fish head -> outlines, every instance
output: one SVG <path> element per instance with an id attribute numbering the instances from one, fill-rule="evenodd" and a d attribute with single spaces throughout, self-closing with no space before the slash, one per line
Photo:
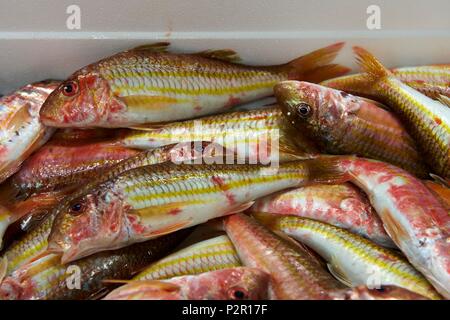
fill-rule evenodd
<path id="1" fill-rule="evenodd" d="M 110 119 L 111 113 L 123 109 L 123 105 L 120 102 L 112 93 L 109 83 L 97 72 L 82 69 L 61 84 L 51 93 L 42 106 L 40 112 L 40 119 L 46 125 L 56 127 L 87 127 L 104 126 Z"/>
<path id="2" fill-rule="evenodd" d="M 325 145 L 336 140 L 336 133 L 342 126 L 342 120 L 346 113 L 347 107 L 344 102 L 346 93 L 342 96 L 339 91 L 312 83 L 300 81 L 282 81 L 274 87 L 274 92 L 278 102 L 284 114 L 292 125 L 306 134 L 312 139 L 320 144 Z"/>
<path id="3" fill-rule="evenodd" d="M 0 287 L 0 300 L 16 300 L 25 299 L 24 295 L 26 291 L 26 286 L 28 285 L 24 282 L 21 282 L 16 279 L 12 277 L 7 277 L 1 282 Z"/>
<path id="4" fill-rule="evenodd" d="M 365 286 L 361 286 L 349 289 L 346 299 L 351 300 L 427 300 L 427 298 L 419 294 L 403 288 L 391 285 L 386 285 L 388 286 L 383 286 L 377 289 L 371 289 Z"/>
<path id="5" fill-rule="evenodd" d="M 262 270 L 256 268 L 242 267 L 238 267 L 210 272 L 199 277 L 198 280 L 191 284 L 189 298 L 194 299 L 231 300 L 252 300 L 267 299 L 269 290 L 270 276 Z"/>
<path id="6" fill-rule="evenodd" d="M 61 260 L 63 264 L 92 254 L 103 250 L 120 248 L 126 240 L 128 233 L 127 224 L 125 223 L 128 207 L 123 200 L 121 196 L 115 193 L 111 186 L 100 186 L 83 195 L 72 197 L 57 208 L 56 215 L 48 240 L 48 251 L 54 253 L 61 254 Z"/>

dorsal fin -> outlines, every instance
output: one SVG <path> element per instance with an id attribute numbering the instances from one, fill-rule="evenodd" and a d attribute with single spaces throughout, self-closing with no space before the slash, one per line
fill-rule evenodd
<path id="1" fill-rule="evenodd" d="M 130 49 L 130 51 L 142 51 L 161 52 L 167 52 L 170 45 L 170 43 L 168 42 L 158 42 L 156 43 L 148 44 L 135 47 L 135 48 Z"/>
<path id="2" fill-rule="evenodd" d="M 353 287 L 353 285 L 351 281 L 343 271 L 341 270 L 336 262 L 336 259 L 332 258 L 332 262 L 331 260 L 329 264 L 328 262 L 327 265 L 328 269 L 333 276 L 338 280 L 345 285 L 349 287 Z"/>
<path id="3" fill-rule="evenodd" d="M 228 62 L 237 63 L 241 62 L 241 59 L 236 52 L 230 49 L 222 49 L 218 50 L 207 50 L 199 52 L 193 54 L 201 56 L 205 58 L 214 59 Z"/>
<path id="4" fill-rule="evenodd" d="M 366 50 L 358 46 L 353 47 L 354 54 L 355 52 L 357 62 L 365 73 L 373 80 L 377 80 L 383 77 L 393 75 L 390 71 L 384 67 L 378 59 Z"/>

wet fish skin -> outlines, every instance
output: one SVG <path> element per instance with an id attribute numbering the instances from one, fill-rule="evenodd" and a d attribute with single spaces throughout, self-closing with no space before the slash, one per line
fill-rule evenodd
<path id="1" fill-rule="evenodd" d="M 47 99 L 40 113 L 42 121 L 47 125 L 57 127 L 128 127 L 148 123 L 166 122 L 192 118 L 225 111 L 238 104 L 247 102 L 271 95 L 273 86 L 277 82 L 284 79 L 310 78 L 319 81 L 348 72 L 347 68 L 329 64 L 335 57 L 344 44 L 339 43 L 313 52 L 284 65 L 269 67 L 254 67 L 228 62 L 237 54 L 229 50 L 208 51 L 197 54 L 178 54 L 165 52 L 168 44 L 161 43 L 153 45 L 143 46 L 114 55 L 87 66 L 74 73 Z"/>
<path id="2" fill-rule="evenodd" d="M 329 267 L 333 274 L 352 287 L 363 285 L 377 287 L 382 287 L 388 285 L 393 285 L 407 289 L 430 299 L 441 299 L 441 297 L 424 277 L 401 255 L 396 252 L 377 245 L 366 239 L 341 228 L 325 223 L 306 218 L 291 216 L 280 216 L 263 213 L 255 213 L 252 215 L 272 229 L 281 231 L 306 245 L 318 253 L 329 263 Z"/>
<path id="3" fill-rule="evenodd" d="M 350 183 L 342 183 L 344 184 L 326 185 L 311 185 L 280 192 L 258 199 L 248 212 L 262 212 L 271 213 L 279 215 L 291 215 L 308 218 L 325 222 L 343 228 L 360 235 L 386 247 L 396 247 L 384 229 L 382 222 L 377 215 L 364 193 Z"/>
<path id="4" fill-rule="evenodd" d="M 272 280 L 269 292 L 270 299 L 309 300 L 355 300 L 378 299 L 382 300 L 401 299 L 424 299 L 424 297 L 402 288 L 388 286 L 383 292 L 363 286 L 352 288 L 347 288 L 323 269 L 320 263 L 303 247 L 281 238 L 251 217 L 240 213 L 224 218 L 223 224 L 228 235 L 233 243 L 244 266 L 259 268 L 271 275 Z"/>
<path id="5" fill-rule="evenodd" d="M 231 151 L 236 152 L 238 157 L 245 159 L 254 159 L 265 164 L 272 161 L 285 161 L 303 158 L 310 158 L 318 152 L 314 144 L 303 136 L 301 132 L 296 131 L 286 120 L 277 106 L 249 111 L 240 111 L 204 117 L 193 120 L 182 121 L 171 123 L 165 125 L 151 126 L 146 130 L 127 130 L 117 139 L 117 143 L 126 147 L 148 149 L 174 143 L 194 141 L 211 141 L 221 145 Z M 273 146 L 276 150 L 271 150 Z"/>
<path id="6" fill-rule="evenodd" d="M 370 53 L 364 49 L 359 47 L 354 47 L 354 51 L 357 57 L 358 62 L 366 73 L 366 77 L 371 80 L 371 84 L 378 97 L 387 103 L 398 116 L 405 125 L 412 138 L 416 140 L 418 147 L 422 152 L 423 158 L 428 164 L 434 173 L 444 178 L 450 178 L 450 109 L 443 104 L 424 95 L 403 83 L 398 79 L 388 70 Z M 444 97 L 441 101 L 445 101 Z"/>
<path id="7" fill-rule="evenodd" d="M 190 275 L 178 277 L 162 281 L 137 280 L 130 283 L 115 290 L 105 297 L 105 300 L 256 300 L 267 299 L 270 279 L 269 275 L 258 269 L 242 267 L 238 267 L 207 272 L 197 275 Z"/>
<path id="8" fill-rule="evenodd" d="M 55 218 L 66 204 L 83 195 L 92 188 L 101 183 L 112 179 L 121 173 L 131 169 L 171 160 L 178 161 L 189 159 L 194 159 L 203 155 L 203 149 L 210 145 L 210 143 L 194 142 L 188 144 L 170 145 L 140 153 L 136 156 L 119 163 L 112 168 L 106 171 L 96 179 L 88 183 L 78 190 L 65 197 L 58 206 L 46 215 L 41 223 L 5 250 L 2 258 L 7 258 L 7 275 L 36 257 L 45 254 L 48 248 L 48 244 L 47 240 L 50 234 Z"/>
<path id="9" fill-rule="evenodd" d="M 450 64 L 444 64 L 442 65 L 435 65 L 411 67 L 394 68 L 390 70 L 399 80 L 418 91 L 434 99 L 442 95 L 450 97 Z M 370 85 L 370 80 L 363 74 L 353 74 L 327 80 L 320 83 L 321 85 L 353 93 L 359 95 L 372 96 L 376 96 L 376 94 Z"/>
<path id="10" fill-rule="evenodd" d="M 330 154 L 352 154 L 385 161 L 401 167 L 422 178 L 428 177 L 429 169 L 425 164 L 415 142 L 399 119 L 396 115 L 380 107 L 379 103 L 351 95 L 345 92 L 306 82 L 290 81 L 285 81 L 276 85 L 274 89 L 278 102 L 284 113 L 296 127 L 307 135 L 312 141 L 316 142 L 322 152 Z"/>
<path id="11" fill-rule="evenodd" d="M 122 160 L 132 157 L 140 152 L 137 150 L 113 145 L 109 142 L 105 141 L 85 144 L 47 144 L 41 148 L 27 159 L 23 164 L 21 170 L 14 175 L 11 180 L 13 185 L 24 198 L 34 193 L 41 192 L 59 190 L 66 187 L 76 187 L 93 179 L 96 174 L 106 170 Z"/>
<path id="12" fill-rule="evenodd" d="M 176 246 L 190 233 L 191 229 L 184 229 L 166 236 L 113 251 L 104 252 L 73 262 L 69 265 L 61 265 L 59 255 L 49 253 L 40 258 L 25 265 L 15 271 L 0 284 L 0 299 L 37 300 L 63 300 L 88 299 L 96 297 L 109 291 L 111 287 L 102 280 L 129 279 L 135 273 L 151 262 L 162 257 Z M 70 289 L 67 284 L 72 274 L 68 268 L 79 268 L 81 289 Z"/>
<path id="13" fill-rule="evenodd" d="M 351 181 L 361 188 L 368 196 L 372 205 L 381 219 L 387 232 L 413 266 L 425 276 L 440 294 L 446 298 L 450 298 L 450 247 L 449 239 L 450 233 L 450 217 L 447 209 L 442 203 L 421 181 L 405 171 L 395 166 L 374 160 L 350 157 L 341 157 L 341 170 L 347 172 L 351 178 Z"/>
<path id="14" fill-rule="evenodd" d="M 4 181 L 18 170 L 21 164 L 30 154 L 41 146 L 50 138 L 54 131 L 54 129 L 46 127 L 40 122 L 39 113 L 42 105 L 51 92 L 56 89 L 60 82 L 51 80 L 29 84 L 10 94 L 0 98 L 0 183 Z"/>
<path id="15" fill-rule="evenodd" d="M 47 239 L 50 233 L 55 214 L 52 213 L 48 214 L 40 224 L 15 242 L 6 249 L 3 254 L 2 259 L 6 259 L 7 265 L 6 275 L 10 275 L 12 272 L 41 254 L 45 253 L 48 244 Z"/>
<path id="16" fill-rule="evenodd" d="M 224 228 L 236 249 L 240 259 L 245 266 L 259 268 L 272 276 L 271 292 L 271 299 L 292 299 L 296 300 L 313 299 L 333 299 L 338 297 L 344 286 L 327 273 L 316 260 L 312 259 L 309 253 L 277 236 L 268 229 L 254 219 L 242 214 L 235 214 L 224 219 Z"/>
<path id="17" fill-rule="evenodd" d="M 199 242 L 178 251 L 152 264 L 134 277 L 133 280 L 158 280 L 167 279 L 180 276 L 189 275 L 193 275 L 211 271 L 236 267 L 242 266 L 232 244 L 226 235 L 222 235 Z"/>
<path id="18" fill-rule="evenodd" d="M 147 240 L 183 228 L 199 224 L 215 218 L 247 209 L 255 199 L 277 191 L 306 184 L 338 182 L 345 178 L 335 172 L 333 162 L 326 159 L 318 160 L 308 160 L 287 162 L 273 168 L 262 165 L 224 165 L 216 164 L 208 165 L 182 164 L 166 163 L 129 170 L 113 179 L 98 185 L 82 196 L 74 199 L 61 210 L 55 222 L 49 239 L 52 250 L 63 253 L 62 262 L 69 262 L 77 258 L 103 250 L 118 248 L 131 243 Z"/>

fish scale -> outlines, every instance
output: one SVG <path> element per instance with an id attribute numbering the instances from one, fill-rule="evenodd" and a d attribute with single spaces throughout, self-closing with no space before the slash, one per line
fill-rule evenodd
<path id="1" fill-rule="evenodd" d="M 127 94 L 137 94 L 146 92 L 144 91 L 139 91 L 139 87 L 131 83 L 130 79 L 144 80 L 149 78 L 154 79 L 159 79 L 164 82 L 159 86 L 146 86 L 145 90 L 160 92 L 165 92 L 182 93 L 188 95 L 203 93 L 219 95 L 225 93 L 237 93 L 247 91 L 251 85 L 256 89 L 263 88 L 272 85 L 286 77 L 286 74 L 277 75 L 273 72 L 255 71 L 243 69 L 241 73 L 240 65 L 226 73 L 228 64 L 221 64 L 219 60 L 213 64 L 202 58 L 198 64 L 197 57 L 191 61 L 189 56 L 183 56 L 184 60 L 178 59 L 174 59 L 174 55 L 167 55 L 163 53 L 159 53 L 150 58 L 137 54 L 133 61 L 134 73 L 122 72 L 120 66 L 110 79 L 122 79 L 123 83 L 122 86 L 111 88 L 116 91 L 128 90 Z M 190 90 L 187 82 L 176 81 L 177 77 L 186 78 L 180 72 L 172 71 L 171 68 L 175 70 L 182 66 L 196 71 L 186 75 L 189 77 L 196 77 L 196 81 L 201 85 L 199 90 Z M 103 75 L 110 75 L 103 70 L 113 69 L 123 64 L 123 61 L 127 59 L 127 55 L 119 56 L 104 66 L 100 65 L 100 70 Z M 213 83 L 217 79 L 221 79 L 225 83 Z M 203 79 L 209 86 L 202 85 Z M 182 86 L 176 89 L 175 83 Z M 173 66 L 166 71 L 168 65 Z M 255 80 L 261 82 L 255 85 Z M 201 69 L 194 69 L 200 65 Z"/>
<path id="2" fill-rule="evenodd" d="M 160 258 L 181 242 L 192 231 L 187 229 L 153 240 L 133 245 L 119 250 L 96 254 L 77 261 L 70 264 L 70 266 L 78 267 L 80 271 L 80 277 L 81 289 L 72 289 L 68 287 L 66 280 L 72 273 L 68 272 L 68 265 L 61 264 L 59 256 L 51 253 L 45 255 L 36 260 L 24 265 L 9 276 L 0 285 L 0 298 L 8 299 L 35 300 L 88 299 L 108 290 L 107 284 L 102 280 L 129 279 L 135 273 L 153 261 Z"/>
<path id="3" fill-rule="evenodd" d="M 20 171 L 13 176 L 11 181 L 14 187 L 19 191 L 21 195 L 28 196 L 33 193 L 47 191 L 58 190 L 66 187 L 77 186 L 88 181 L 92 180 L 95 175 L 111 167 L 122 160 L 138 154 L 140 151 L 113 145 L 109 142 L 104 141 L 85 144 L 74 144 L 76 145 L 49 143 L 29 157 L 24 163 Z"/>
<path id="4" fill-rule="evenodd" d="M 429 66 L 407 67 L 390 69 L 395 76 L 407 85 L 432 98 L 436 98 L 440 95 L 450 97 L 450 65 L 433 65 Z M 370 84 L 370 80 L 363 74 L 353 74 L 351 75 L 339 77 L 321 82 L 321 85 L 357 94 L 372 96 L 376 96 L 376 93 L 374 89 Z"/>
<path id="5" fill-rule="evenodd" d="M 392 239 L 405 255 L 413 266 L 422 273 L 441 295 L 447 298 L 449 297 L 449 268 L 450 264 L 449 249 L 450 221 L 447 208 L 443 202 L 438 198 L 425 186 L 423 182 L 398 167 L 374 160 L 348 157 L 341 157 L 341 170 L 348 173 L 354 183 L 364 191 L 383 222 L 384 227 Z"/>
<path id="6" fill-rule="evenodd" d="M 284 81 L 276 85 L 274 89 L 277 100 L 284 113 L 298 129 L 305 133 L 310 139 L 316 142 L 322 152 L 332 154 L 354 154 L 390 162 L 407 170 L 422 178 L 428 177 L 429 169 L 426 165 L 416 143 L 409 134 L 407 129 L 395 115 L 382 108 L 378 102 L 350 95 L 345 92 L 306 82 L 292 81 Z M 299 114 L 299 108 L 308 108 L 308 113 L 304 115 Z"/>
<path id="7" fill-rule="evenodd" d="M 63 252 L 63 260 L 67 261 L 89 253 L 121 247 L 130 243 L 143 241 L 182 228 L 199 224 L 211 219 L 241 211 L 249 207 L 256 198 L 288 188 L 311 183 L 330 183 L 344 178 L 334 170 L 334 160 L 320 159 L 288 162 L 274 168 L 262 165 L 211 165 L 179 164 L 167 163 L 130 170 L 103 184 L 95 187 L 63 209 L 55 222 L 50 239 L 52 251 Z M 82 240 L 83 245 L 79 248 L 78 234 L 83 234 Z M 70 210 L 75 205 L 81 212 L 75 214 Z M 174 191 L 168 191 L 167 186 L 171 186 Z"/>
<path id="8" fill-rule="evenodd" d="M 104 298 L 107 300 L 259 300 L 268 298 L 268 287 L 270 280 L 269 275 L 258 269 L 242 267 L 231 268 L 212 271 L 195 275 L 187 275 L 159 281 L 149 280 L 134 280 L 123 286 L 116 289 Z"/>
<path id="9" fill-rule="evenodd" d="M 443 104 L 424 95 L 400 81 L 395 75 L 384 67 L 373 55 L 362 48 L 358 47 L 354 47 L 354 51 L 357 57 L 358 62 L 366 73 L 365 75 L 377 96 L 386 101 L 404 122 L 412 137 L 417 140 L 419 148 L 424 153 L 424 159 L 430 166 L 433 172 L 445 178 L 450 177 L 450 109 Z"/>
<path id="10" fill-rule="evenodd" d="M 192 118 L 226 111 L 233 106 L 269 96 L 273 93 L 273 85 L 282 79 L 315 77 L 321 80 L 346 73 L 348 68 L 329 64 L 334 58 L 342 47 L 342 42 L 310 53 L 283 65 L 265 67 L 249 66 L 232 63 L 229 51 L 216 51 L 193 54 L 179 54 L 156 51 L 154 46 L 145 46 L 120 53 L 87 66 L 74 73 L 45 103 L 40 114 L 44 124 L 60 127 L 128 127 L 142 124 L 167 122 Z M 64 92 L 68 85 L 75 90 Z M 73 94 L 80 90 L 79 94 Z"/>
<path id="11" fill-rule="evenodd" d="M 258 199 L 248 212 L 265 212 L 280 215 L 290 215 L 314 219 L 334 225 L 351 231 L 367 238 L 383 246 L 392 247 L 396 247 L 384 229 L 381 221 L 365 195 L 356 187 L 348 183 L 343 184 L 327 185 L 314 185 L 297 188 L 290 190 L 284 191 Z"/>
<path id="12" fill-rule="evenodd" d="M 39 112 L 42 105 L 51 92 L 56 89 L 60 82 L 48 80 L 27 85 L 8 95 L 0 97 L 0 184 L 19 169 L 21 163 L 34 151 L 44 144 L 51 136 L 55 130 L 44 126 L 39 119 Z"/>
<path id="13" fill-rule="evenodd" d="M 47 239 L 49 235 L 56 215 L 59 212 L 55 209 L 48 214 L 40 224 L 6 249 L 2 258 L 7 258 L 7 275 L 16 269 L 47 250 Z M 143 152 L 135 156 L 117 164 L 112 168 L 104 172 L 95 179 L 61 201 L 61 207 L 66 201 L 70 201 L 71 197 L 77 197 L 83 194 L 84 190 L 89 190 L 92 186 L 106 182 L 116 176 L 125 171 L 142 166 L 149 165 L 170 160 L 173 154 L 178 154 L 178 148 L 183 148 L 183 145 L 167 145 L 167 146 Z M 194 144 L 189 144 L 192 148 L 190 153 L 183 156 L 179 159 L 190 159 L 191 156 L 195 157 L 195 151 L 199 151 Z M 200 146 L 202 147 L 207 146 L 208 142 Z"/>
<path id="14" fill-rule="evenodd" d="M 403 256 L 396 252 L 377 245 L 357 235 L 340 228 L 318 221 L 306 218 L 290 216 L 276 216 L 267 214 L 255 213 L 255 217 L 272 228 L 284 232 L 295 239 L 307 245 L 326 259 L 337 276 L 343 278 L 345 282 L 353 286 L 370 284 L 371 280 L 378 283 L 372 283 L 373 286 L 394 285 L 405 288 L 431 299 L 442 299 L 430 284 Z"/>
<path id="15" fill-rule="evenodd" d="M 192 275 L 210 271 L 241 266 L 240 262 L 236 252 L 232 244 L 227 236 L 222 235 L 217 237 L 199 242 L 174 253 L 154 263 L 133 278 L 135 280 L 153 280 L 166 279 L 178 276 L 187 275 Z"/>
<path id="16" fill-rule="evenodd" d="M 273 294 L 272 298 L 281 299 L 331 299 L 345 287 L 336 280 L 322 268 L 318 261 L 313 258 L 303 248 L 298 248 L 278 237 L 262 225 L 255 220 L 242 214 L 237 214 L 224 219 L 224 226 L 227 233 L 236 249 L 241 260 L 244 265 L 253 267 L 260 268 L 272 276 L 272 288 Z"/>

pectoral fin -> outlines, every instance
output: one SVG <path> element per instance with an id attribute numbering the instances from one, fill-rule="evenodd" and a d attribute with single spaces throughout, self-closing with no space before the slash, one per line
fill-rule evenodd
<path id="1" fill-rule="evenodd" d="M 246 210 L 252 206 L 255 202 L 256 201 L 252 201 L 244 203 L 243 203 L 231 209 L 232 210 L 226 213 L 228 214 L 233 214 L 241 212 Z"/>
<path id="2" fill-rule="evenodd" d="M 23 124 L 32 120 L 32 117 L 29 110 L 30 106 L 28 104 L 18 109 L 15 113 L 11 115 L 12 116 L 3 123 L 6 124 L 6 125 L 4 129 L 14 131 L 18 129 Z"/>
<path id="3" fill-rule="evenodd" d="M 352 281 L 349 279 L 348 278 L 345 273 L 341 270 L 335 260 L 336 259 L 331 259 L 333 260 L 329 263 L 327 263 L 327 266 L 331 274 L 342 283 L 347 286 L 349 287 L 353 287 Z"/>
<path id="4" fill-rule="evenodd" d="M 172 233 L 185 228 L 189 226 L 192 222 L 191 218 L 190 220 L 186 220 L 174 223 L 159 229 L 146 233 L 145 236 L 152 237 L 157 237 Z"/>

